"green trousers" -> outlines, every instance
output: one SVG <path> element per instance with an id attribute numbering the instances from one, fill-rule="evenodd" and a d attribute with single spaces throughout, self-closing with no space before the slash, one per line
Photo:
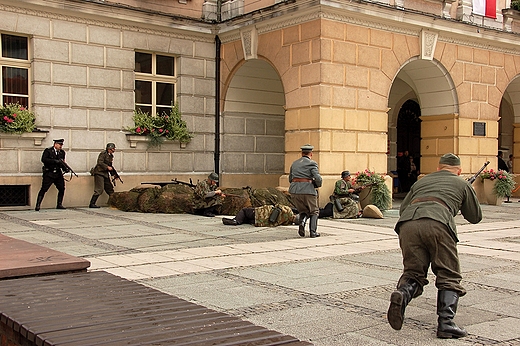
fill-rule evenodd
<path id="1" fill-rule="evenodd" d="M 423 291 L 423 286 L 428 284 L 427 276 L 430 265 L 432 270 L 436 277 L 435 284 L 438 290 L 449 290 L 457 292 L 461 297 L 467 292 L 460 284 L 462 277 L 460 271 L 460 266 L 456 244 L 455 240 L 451 236 L 447 226 L 440 222 L 427 218 L 421 219 L 408 221 L 400 225 L 399 232 L 399 241 L 402 252 L 404 269 L 398 284 L 398 288 L 409 279 L 413 279 L 419 283 L 419 287 L 415 296 L 419 296 Z"/>

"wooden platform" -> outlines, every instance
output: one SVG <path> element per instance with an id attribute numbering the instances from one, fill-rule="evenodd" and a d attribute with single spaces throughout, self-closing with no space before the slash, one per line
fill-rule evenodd
<path id="1" fill-rule="evenodd" d="M 0 332 L 14 340 L 16 344 L 44 346 L 57 345 L 79 346 L 84 345 L 289 345 L 312 345 L 292 337 L 253 324 L 235 317 L 209 309 L 105 272 L 100 271 L 87 273 L 74 273 L 0 280 Z"/>
<path id="2" fill-rule="evenodd" d="M 85 271 L 90 265 L 89 261 L 24 241 L 16 239 L 0 234 L 0 279 L 10 278 L 34 275 L 76 271 Z"/>

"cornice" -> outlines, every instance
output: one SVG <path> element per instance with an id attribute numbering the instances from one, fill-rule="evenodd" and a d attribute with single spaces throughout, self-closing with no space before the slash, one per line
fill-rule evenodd
<path id="1" fill-rule="evenodd" d="M 413 13 L 405 13 L 388 6 L 374 10 L 374 6 L 356 2 L 349 2 L 350 8 L 339 9 L 334 7 L 320 5 L 297 10 L 292 13 L 279 14 L 275 17 L 256 22 L 251 18 L 232 25 L 229 22 L 227 27 L 222 27 L 219 36 L 224 43 L 240 40 L 239 28 L 254 25 L 259 35 L 318 19 L 324 19 L 371 28 L 394 33 L 419 37 L 422 30 L 426 29 L 438 33 L 438 41 L 448 43 L 518 55 L 520 51 L 518 35 L 484 28 L 477 28 L 470 24 L 441 18 Z"/>
<path id="2" fill-rule="evenodd" d="M 188 23 L 178 24 L 173 28 L 171 17 L 161 18 L 161 16 L 156 15 L 154 20 L 150 20 L 146 14 L 139 16 L 126 13 L 118 13 L 117 17 L 107 18 L 99 8 L 95 8 L 96 4 L 88 4 L 81 6 L 85 11 L 85 18 L 77 15 L 50 11 L 35 7 L 28 8 L 4 4 L 0 4 L 0 11 L 4 11 L 19 14 L 29 15 L 52 20 L 60 20 L 82 24 L 143 33 L 155 35 L 159 35 L 182 39 L 207 42 L 214 42 L 214 36 L 213 29 L 209 24 L 205 30 L 195 23 L 189 24 Z M 95 12 L 95 17 L 104 18 L 107 20 L 90 18 Z M 117 15 L 113 12 L 105 12 L 109 15 Z M 134 25 L 124 23 L 135 23 Z"/>

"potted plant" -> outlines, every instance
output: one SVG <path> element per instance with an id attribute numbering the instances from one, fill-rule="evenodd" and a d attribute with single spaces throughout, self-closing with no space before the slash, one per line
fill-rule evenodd
<path id="1" fill-rule="evenodd" d="M 30 111 L 26 108 L 18 104 L 8 104 L 0 107 L 0 132 L 16 134 L 20 134 L 33 132 L 35 129 L 35 117 L 34 113 Z"/>
<path id="2" fill-rule="evenodd" d="M 160 114 L 151 115 L 140 110 L 135 110 L 133 116 L 134 126 L 125 129 L 133 135 L 146 136 L 150 147 L 156 147 L 163 143 L 166 140 L 178 140 L 183 148 L 195 136 L 189 130 L 185 121 L 183 120 L 177 103 L 175 103 L 172 107 L 169 113 L 164 112 Z"/>
<path id="3" fill-rule="evenodd" d="M 514 187 L 516 183 L 512 175 L 504 170 L 493 171 L 495 170 L 491 169 L 489 170 L 484 170 L 480 175 L 481 179 L 484 184 L 484 190 L 488 204 L 492 204 L 497 205 L 501 204 L 503 197 L 510 196 Z"/>
<path id="4" fill-rule="evenodd" d="M 354 179 L 354 183 L 358 186 L 362 186 L 372 184 L 374 184 L 362 190 L 360 197 L 360 201 L 364 208 L 363 201 L 369 196 L 369 200 L 364 204 L 372 204 L 379 208 L 382 211 L 387 210 L 391 203 L 391 194 L 388 188 L 385 183 L 385 180 L 383 176 L 367 169 L 362 172 L 357 172 Z"/>

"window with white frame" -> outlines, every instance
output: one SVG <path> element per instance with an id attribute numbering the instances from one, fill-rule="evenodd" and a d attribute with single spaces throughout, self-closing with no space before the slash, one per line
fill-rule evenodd
<path id="1" fill-rule="evenodd" d="M 28 38 L 24 37 L 1 33 L 0 46 L 1 53 L 0 60 L 0 92 L 2 105 L 6 105 L 11 103 L 15 104 L 17 103 L 25 107 L 29 107 L 29 72 L 30 64 L 28 56 Z"/>
<path id="2" fill-rule="evenodd" d="M 162 55 L 154 53 L 136 52 L 135 55 L 135 109 L 152 115 L 161 114 L 164 112 L 168 113 L 175 102 L 175 84 L 177 80 L 176 75 L 175 57 L 171 56 Z"/>

